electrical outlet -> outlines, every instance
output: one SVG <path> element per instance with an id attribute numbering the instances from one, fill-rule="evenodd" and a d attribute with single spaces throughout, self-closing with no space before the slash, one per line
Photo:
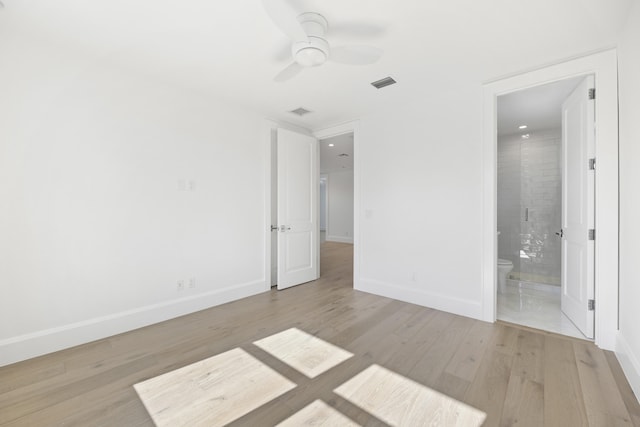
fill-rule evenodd
<path id="1" fill-rule="evenodd" d="M 189 283 L 189 288 L 193 289 L 194 288 L 196 287 L 196 279 L 194 278 L 190 278 Z"/>
<path id="2" fill-rule="evenodd" d="M 185 284 L 184 280 L 178 280 L 177 283 L 177 290 L 180 291 L 184 290 L 185 288 Z"/>

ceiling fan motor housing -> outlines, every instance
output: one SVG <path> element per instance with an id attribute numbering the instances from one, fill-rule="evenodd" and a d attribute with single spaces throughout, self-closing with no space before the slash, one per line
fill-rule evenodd
<path id="1" fill-rule="evenodd" d="M 292 46 L 292 55 L 295 61 L 302 66 L 307 67 L 311 67 L 321 65 L 329 58 L 330 46 L 324 37 L 328 26 L 327 20 L 321 14 L 310 12 L 298 15 L 298 19 L 308 36 L 308 41 L 302 41 L 294 42 Z"/>

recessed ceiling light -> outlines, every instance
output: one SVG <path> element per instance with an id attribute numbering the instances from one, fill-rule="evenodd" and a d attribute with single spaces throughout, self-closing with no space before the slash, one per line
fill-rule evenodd
<path id="1" fill-rule="evenodd" d="M 331 143 L 327 145 L 330 147 L 334 147 L 336 145 L 332 143 Z"/>
<path id="2" fill-rule="evenodd" d="M 519 129 L 525 129 L 529 126 L 525 125 L 521 125 L 520 124 Z"/>
<path id="3" fill-rule="evenodd" d="M 528 139 L 530 138 L 530 134 L 526 133 L 528 134 L 524 134 L 520 136 L 524 139 Z"/>

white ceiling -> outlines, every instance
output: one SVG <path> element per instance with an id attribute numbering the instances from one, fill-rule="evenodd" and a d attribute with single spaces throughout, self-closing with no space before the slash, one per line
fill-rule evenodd
<path id="1" fill-rule="evenodd" d="M 341 135 L 326 139 L 320 141 L 320 173 L 327 173 L 353 170 L 354 166 L 354 154 L 353 133 Z M 333 147 L 328 145 L 333 144 Z"/>
<path id="2" fill-rule="evenodd" d="M 281 55 L 287 39 L 268 18 L 259 0 L 224 1 L 214 0 L 3 0 L 6 7 L 0 11 L 0 56 L 6 76 L 11 74 L 7 69 L 23 59 L 25 46 L 34 45 L 90 59 L 100 66 L 135 73 L 251 108 L 268 117 L 283 120 L 313 129 L 354 119 L 385 105 L 401 106 L 411 99 L 429 96 L 435 87 L 443 92 L 463 81 L 479 84 L 490 79 L 575 55 L 614 45 L 631 0 L 457 0 L 451 1 L 417 0 L 388 1 L 376 0 L 290 0 L 299 11 L 315 11 L 325 15 L 330 24 L 372 24 L 383 30 L 372 36 L 335 34 L 331 44 L 365 43 L 384 49 L 384 58 L 374 65 L 355 67 L 329 63 L 307 71 L 292 81 L 278 84 L 271 80 L 289 61 Z M 375 89 L 368 84 L 386 76 L 393 76 L 399 84 L 380 90 Z M 299 118 L 286 112 L 301 106 L 314 112 Z"/>
<path id="3" fill-rule="evenodd" d="M 561 107 L 563 102 L 574 90 L 584 77 L 575 77 L 515 92 L 498 97 L 497 106 L 497 129 L 500 136 L 515 134 L 529 134 L 533 137 L 538 131 L 557 129 L 561 128 Z M 519 125 L 527 125 L 526 130 L 519 130 Z"/>

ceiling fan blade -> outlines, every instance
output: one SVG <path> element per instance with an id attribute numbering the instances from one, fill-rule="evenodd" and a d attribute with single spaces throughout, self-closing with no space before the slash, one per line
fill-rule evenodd
<path id="1" fill-rule="evenodd" d="M 280 62 L 291 61 L 292 57 L 291 43 L 287 42 L 283 39 L 281 44 L 274 49 L 272 56 L 274 60 Z"/>
<path id="2" fill-rule="evenodd" d="M 263 7 L 276 26 L 295 42 L 302 41 L 308 41 L 308 37 L 302 26 L 297 18 L 297 14 L 293 8 L 288 4 L 286 0 L 262 0 Z"/>
<path id="3" fill-rule="evenodd" d="M 274 82 L 284 82 L 296 76 L 302 71 L 303 67 L 296 62 L 293 62 L 274 77 Z"/>
<path id="4" fill-rule="evenodd" d="M 331 36 L 352 36 L 365 38 L 377 37 L 386 34 L 386 28 L 382 26 L 363 22 L 341 22 L 343 23 L 334 24 L 329 27 L 327 33 Z"/>
<path id="5" fill-rule="evenodd" d="M 351 45 L 347 46 L 337 47 L 331 49 L 331 54 L 329 59 L 334 62 L 350 65 L 366 65 L 376 63 L 381 57 L 383 52 L 382 49 L 370 46 L 362 45 Z"/>

